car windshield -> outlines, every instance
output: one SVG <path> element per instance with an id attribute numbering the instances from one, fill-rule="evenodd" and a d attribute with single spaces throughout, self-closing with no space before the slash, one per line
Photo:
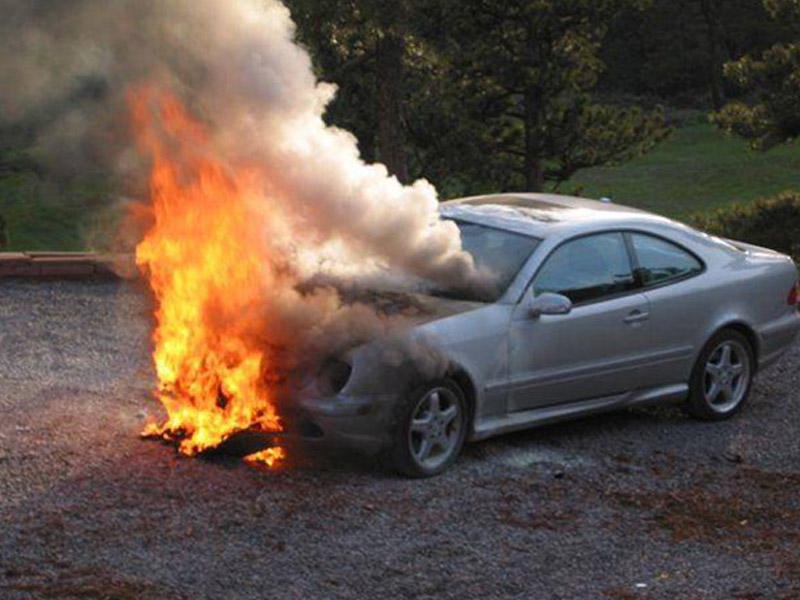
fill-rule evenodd
<path id="1" fill-rule="evenodd" d="M 537 238 L 496 228 L 448 218 L 460 229 L 462 248 L 472 256 L 480 277 L 469 285 L 457 287 L 435 287 L 431 281 L 404 274 L 397 276 L 390 271 L 381 271 L 374 279 L 368 276 L 345 279 L 319 274 L 299 285 L 299 291 L 307 293 L 319 286 L 331 286 L 337 289 L 346 303 L 361 302 L 386 304 L 389 299 L 399 307 L 410 301 L 408 294 L 420 294 L 459 300 L 485 302 L 494 302 L 500 298 L 541 240 Z"/>
<path id="2" fill-rule="evenodd" d="M 491 282 L 489 286 L 478 291 L 457 289 L 433 290 L 434 294 L 458 299 L 495 301 L 503 294 L 525 262 L 541 241 L 538 238 L 478 224 L 452 219 L 460 231 L 463 249 L 471 255 L 478 270 L 488 275 Z"/>

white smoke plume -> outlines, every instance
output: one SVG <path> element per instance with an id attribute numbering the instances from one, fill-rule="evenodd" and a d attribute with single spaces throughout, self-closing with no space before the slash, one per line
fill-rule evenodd
<path id="1" fill-rule="evenodd" d="M 472 258 L 461 250 L 456 226 L 438 219 L 436 190 L 424 180 L 404 187 L 380 165 L 365 165 L 359 156 L 355 139 L 349 133 L 325 125 L 321 116 L 336 90 L 316 80 L 308 53 L 294 42 L 294 28 L 288 9 L 275 0 L 59 0 L 3 0 L 0 5 L 5 21 L 0 27 L 0 119 L 6 123 L 32 121 L 38 127 L 39 145 L 59 168 L 70 170 L 108 162 L 120 179 L 142 190 L 141 161 L 131 149 L 131 137 L 126 128 L 126 95 L 131 85 L 153 82 L 181 98 L 208 127 L 215 151 L 232 165 L 257 163 L 268 172 L 269 194 L 283 203 L 307 234 L 314 233 L 320 246 L 335 245 L 337 257 L 347 256 L 352 266 L 383 265 L 439 282 L 463 284 L 472 275 Z"/>
<path id="2" fill-rule="evenodd" d="M 294 42 L 295 31 L 288 9 L 274 0 L 0 0 L 0 126 L 29 130 L 51 169 L 72 173 L 101 168 L 112 174 L 121 192 L 142 200 L 126 225 L 145 216 L 147 234 L 136 250 L 157 300 L 154 360 L 159 379 L 158 396 L 170 415 L 167 423 L 147 431 L 169 438 L 185 436 L 180 448 L 188 454 L 221 442 L 229 433 L 255 426 L 273 431 L 275 411 L 289 389 L 333 353 L 381 334 L 393 340 L 415 314 L 389 315 L 318 281 L 399 277 L 449 287 L 473 287 L 478 280 L 471 256 L 462 250 L 457 226 L 438 217 L 436 190 L 424 180 L 404 187 L 381 166 L 363 163 L 352 134 L 324 125 L 323 112 L 336 90 L 316 80 L 308 53 Z M 437 363 L 427 351 L 398 343 L 427 365 Z M 172 98 L 189 112 L 190 119 L 172 105 Z"/>

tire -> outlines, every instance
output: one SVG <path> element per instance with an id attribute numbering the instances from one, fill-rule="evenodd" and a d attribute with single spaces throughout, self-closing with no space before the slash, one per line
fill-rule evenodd
<path id="1" fill-rule="evenodd" d="M 748 398 L 755 370 L 755 360 L 753 348 L 748 340 L 744 335 L 733 329 L 723 329 L 712 336 L 703 348 L 692 371 L 689 396 L 684 406 L 685 410 L 692 416 L 702 420 L 717 421 L 729 418 L 741 410 Z"/>
<path id="2" fill-rule="evenodd" d="M 464 444 L 468 426 L 468 409 L 465 397 L 459 386 L 450 379 L 441 379 L 422 386 L 410 394 L 405 402 L 401 404 L 398 418 L 394 433 L 390 456 L 392 466 L 403 475 L 418 478 L 430 477 L 443 472 L 456 460 Z"/>

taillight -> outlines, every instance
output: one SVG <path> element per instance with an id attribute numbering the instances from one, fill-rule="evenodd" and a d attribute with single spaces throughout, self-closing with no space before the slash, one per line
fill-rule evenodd
<path id="1" fill-rule="evenodd" d="M 789 305 L 796 305 L 800 304 L 800 280 L 798 280 L 793 286 L 790 291 L 788 296 L 787 301 Z"/>

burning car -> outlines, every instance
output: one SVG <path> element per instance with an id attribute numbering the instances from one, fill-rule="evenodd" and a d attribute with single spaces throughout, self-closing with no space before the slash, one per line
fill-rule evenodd
<path id="1" fill-rule="evenodd" d="M 610 203 L 556 195 L 510 194 L 469 198 L 442 203 L 441 216 L 458 224 L 463 245 L 479 265 L 496 275 L 496 293 L 479 301 L 467 294 L 437 289 L 415 297 L 418 317 L 409 339 L 423 349 L 424 361 L 415 357 L 416 351 L 397 352 L 397 360 L 387 360 L 386 349 L 379 341 L 363 344 L 326 363 L 315 383 L 301 395 L 290 432 L 306 440 L 325 441 L 388 453 L 394 466 L 407 476 L 422 477 L 439 474 L 454 462 L 464 443 L 537 425 L 610 410 L 649 404 L 680 403 L 692 417 L 718 421 L 735 415 L 746 402 L 755 373 L 780 358 L 800 328 L 798 272 L 791 258 L 771 250 L 707 235 L 665 217 Z"/>

